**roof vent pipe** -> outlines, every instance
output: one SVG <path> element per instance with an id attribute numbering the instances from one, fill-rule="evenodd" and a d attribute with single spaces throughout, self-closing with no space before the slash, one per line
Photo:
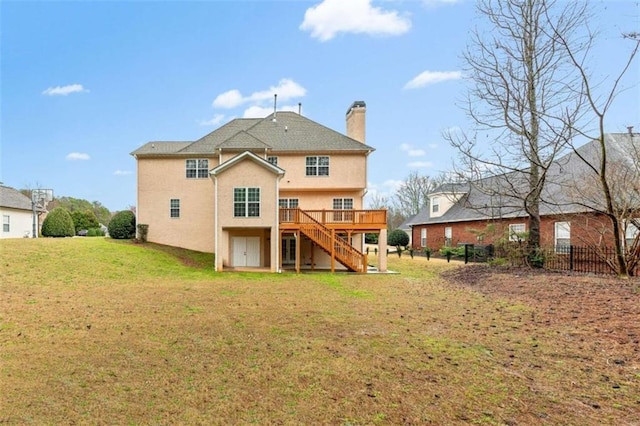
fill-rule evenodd
<path id="1" fill-rule="evenodd" d="M 274 124 L 277 120 L 277 109 L 276 111 L 277 103 L 277 94 L 274 94 L 274 109 L 272 122 L 273 120 Z"/>
<path id="2" fill-rule="evenodd" d="M 633 126 L 627 126 L 628 131 L 629 135 L 633 136 Z"/>
<path id="3" fill-rule="evenodd" d="M 298 114 L 301 115 L 301 108 L 302 104 L 300 101 L 298 104 Z"/>

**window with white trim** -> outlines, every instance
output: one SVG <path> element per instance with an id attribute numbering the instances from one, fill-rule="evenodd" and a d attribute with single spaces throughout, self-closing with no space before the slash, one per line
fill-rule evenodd
<path id="1" fill-rule="evenodd" d="M 306 176 L 329 176 L 329 156 L 307 156 L 306 159 Z"/>
<path id="2" fill-rule="evenodd" d="M 523 235 L 526 231 L 526 227 L 524 223 L 520 223 L 516 224 L 509 224 L 509 241 L 517 242 L 521 241 L 525 239 Z"/>
<path id="3" fill-rule="evenodd" d="M 295 198 L 280 198 L 279 201 L 279 207 L 283 209 L 294 209 L 298 207 L 299 203 L 299 199 Z M 293 221 L 294 216 L 295 212 L 291 210 L 284 210 L 286 211 L 281 211 L 280 216 L 282 221 L 290 222 Z"/>
<path id="4" fill-rule="evenodd" d="M 173 218 L 179 218 L 180 216 L 180 199 L 171 199 L 170 202 L 170 217 Z"/>
<path id="5" fill-rule="evenodd" d="M 209 174 L 208 163 L 208 159 L 187 159 L 185 165 L 186 163 L 186 178 L 191 179 L 197 179 L 208 178 Z"/>
<path id="6" fill-rule="evenodd" d="M 450 247 L 452 243 L 452 227 L 445 227 L 444 231 L 445 235 L 445 245 L 446 247 Z"/>
<path id="7" fill-rule="evenodd" d="M 333 198 L 333 210 L 353 210 L 353 198 Z M 349 221 L 353 220 L 353 212 L 334 212 L 334 221 Z"/>
<path id="8" fill-rule="evenodd" d="M 630 248 L 633 244 L 634 240 L 637 238 L 640 231 L 630 220 L 625 220 L 623 224 L 625 228 L 625 243 L 627 248 Z M 639 221 L 640 219 L 635 219 Z"/>
<path id="9" fill-rule="evenodd" d="M 278 157 L 276 156 L 268 156 L 267 159 L 267 161 L 273 165 L 277 166 L 278 164 Z"/>
<path id="10" fill-rule="evenodd" d="M 260 217 L 260 188 L 252 187 L 240 187 L 238 188 L 234 188 L 234 217 Z"/>
<path id="11" fill-rule="evenodd" d="M 3 232 L 10 232 L 10 216 L 8 215 L 3 215 Z"/>
<path id="12" fill-rule="evenodd" d="M 439 206 L 440 202 L 439 201 L 439 197 L 432 197 L 431 201 L 432 213 L 438 213 L 439 211 Z"/>
<path id="13" fill-rule="evenodd" d="M 556 222 L 554 225 L 554 237 L 555 253 L 568 253 L 570 249 L 571 241 L 571 231 L 570 222 Z"/>
<path id="14" fill-rule="evenodd" d="M 421 228 L 421 247 L 427 247 L 427 229 L 425 228 Z"/>

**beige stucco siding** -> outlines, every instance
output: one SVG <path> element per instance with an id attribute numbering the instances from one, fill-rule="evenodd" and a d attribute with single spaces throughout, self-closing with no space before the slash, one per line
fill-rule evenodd
<path id="1" fill-rule="evenodd" d="M 281 190 L 313 189 L 326 190 L 330 188 L 340 188 L 345 189 L 362 188 L 366 188 L 366 156 L 362 154 L 326 154 L 329 157 L 329 176 L 306 176 L 306 157 L 310 155 L 278 155 L 278 166 L 286 171 L 280 185 Z"/>
<path id="2" fill-rule="evenodd" d="M 142 224 L 149 224 L 148 240 L 152 242 L 191 249 L 206 252 L 214 252 L 214 186 L 211 178 L 201 179 L 187 179 L 185 175 L 185 159 L 138 158 L 138 192 L 137 223 Z M 170 217 L 170 199 L 180 199 L 180 218 L 174 218 Z"/>
<path id="3" fill-rule="evenodd" d="M 242 235 L 247 236 L 251 235 L 260 236 L 261 266 L 271 264 L 273 270 L 276 266 L 278 243 L 272 244 L 277 238 L 278 221 L 277 212 L 277 192 L 278 176 L 271 171 L 248 158 L 216 175 L 218 204 L 217 223 L 218 243 L 216 257 L 217 268 L 233 264 L 232 253 L 233 253 L 232 236 Z M 242 188 L 260 188 L 260 217 L 234 217 L 234 188 Z"/>
<path id="4" fill-rule="evenodd" d="M 359 210 L 363 208 L 363 190 L 353 191 L 339 191 L 328 188 L 328 192 L 324 192 L 317 191 L 312 193 L 308 192 L 280 191 L 280 195 L 279 198 L 291 198 L 298 199 L 300 208 L 304 210 L 329 210 L 333 209 L 333 200 L 337 198 L 353 198 L 353 208 Z"/>

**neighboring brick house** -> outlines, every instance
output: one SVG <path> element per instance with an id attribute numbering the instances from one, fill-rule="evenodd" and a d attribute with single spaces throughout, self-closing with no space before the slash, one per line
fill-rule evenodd
<path id="1" fill-rule="evenodd" d="M 0 214 L 2 217 L 2 230 L 0 234 L 0 238 L 16 238 L 31 237 L 33 233 L 33 222 L 34 218 L 33 213 L 31 199 L 13 188 L 0 185 Z"/>
<path id="2" fill-rule="evenodd" d="M 505 196 L 499 189 L 501 185 L 518 186 L 518 181 L 524 182 L 524 176 L 512 173 L 507 175 L 489 178 L 472 184 L 445 184 L 429 195 L 429 205 L 409 221 L 412 229 L 412 239 L 414 248 L 425 248 L 438 249 L 444 246 L 455 246 L 462 243 L 479 244 L 491 244 L 501 239 L 516 241 L 525 237 L 528 230 L 528 218 L 522 206 L 522 201 Z M 541 219 L 541 247 L 555 247 L 558 251 L 570 245 L 612 245 L 610 220 L 598 211 L 603 212 L 603 203 L 596 176 L 575 153 L 569 153 L 555 161 L 547 172 L 546 184 L 540 207 Z M 640 138 L 639 134 L 620 133 L 607 135 L 606 140 L 609 167 L 613 170 L 611 178 L 616 183 L 618 194 L 626 200 L 628 209 L 637 211 L 640 218 L 640 194 L 638 178 L 638 160 L 631 157 L 640 153 Z M 597 141 L 591 141 L 578 149 L 578 154 L 590 160 L 598 160 L 600 151 Z M 631 242 L 639 232 L 633 224 L 628 223 L 625 230 L 627 242 Z M 614 174 L 625 168 L 633 171 L 625 178 Z"/>
<path id="3" fill-rule="evenodd" d="M 137 159 L 137 223 L 149 225 L 148 241 L 216 254 L 216 270 L 227 268 L 267 268 L 274 272 L 284 269 L 343 269 L 365 273 L 367 266 L 366 257 L 363 253 L 364 233 L 380 233 L 381 253 L 386 252 L 386 210 L 363 210 L 363 198 L 366 191 L 368 155 L 374 150 L 365 144 L 365 102 L 353 102 L 346 115 L 347 135 L 341 134 L 294 112 L 275 112 L 264 119 L 235 119 L 198 140 L 191 142 L 150 142 L 131 153 Z M 386 259 L 380 254 L 379 269 L 386 270 Z"/>

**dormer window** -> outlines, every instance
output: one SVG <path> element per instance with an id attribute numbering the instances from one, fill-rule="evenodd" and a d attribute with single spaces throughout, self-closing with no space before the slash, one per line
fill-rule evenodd
<path id="1" fill-rule="evenodd" d="M 432 213 L 438 213 L 440 204 L 439 197 L 434 197 L 431 199 L 431 203 Z"/>

